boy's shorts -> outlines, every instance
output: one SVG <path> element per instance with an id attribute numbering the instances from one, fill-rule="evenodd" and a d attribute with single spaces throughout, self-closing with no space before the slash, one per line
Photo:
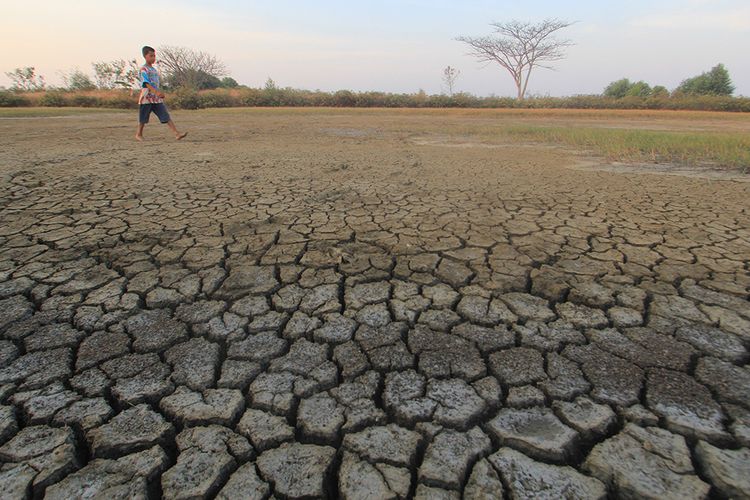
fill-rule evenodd
<path id="1" fill-rule="evenodd" d="M 152 112 L 157 115 L 161 123 L 165 124 L 170 121 L 170 116 L 166 106 L 164 103 L 148 103 L 146 104 L 141 104 L 139 111 L 139 123 L 144 124 L 149 123 L 149 117 Z"/>

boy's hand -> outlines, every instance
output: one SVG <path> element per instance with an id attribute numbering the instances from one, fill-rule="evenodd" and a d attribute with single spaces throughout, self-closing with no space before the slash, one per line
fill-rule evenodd
<path id="1" fill-rule="evenodd" d="M 160 98 L 165 98 L 165 94 L 162 92 L 158 92 L 157 95 Z"/>

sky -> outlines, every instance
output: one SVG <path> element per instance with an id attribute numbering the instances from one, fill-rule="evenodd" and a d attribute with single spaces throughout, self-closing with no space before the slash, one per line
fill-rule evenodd
<path id="1" fill-rule="evenodd" d="M 511 78 L 500 66 L 483 64 L 467 55 L 468 47 L 454 38 L 491 34 L 490 23 L 512 20 L 537 21 L 552 17 L 576 23 L 560 35 L 574 42 L 565 59 L 554 64 L 554 70 L 536 69 L 529 84 L 529 94 L 559 96 L 600 93 L 609 82 L 625 77 L 673 89 L 683 80 L 723 63 L 728 68 L 738 95 L 750 95 L 750 0 L 630 0 L 626 2 L 529 0 L 522 2 L 515 0 L 211 0 L 153 0 L 137 2 L 35 0 L 32 5 L 2 0 L 0 27 L 0 86 L 11 85 L 5 73 L 18 67 L 33 66 L 52 84 L 62 84 L 61 74 L 76 68 L 91 73 L 91 62 L 139 58 L 141 45 L 162 46 L 184 46 L 214 54 L 224 61 L 232 77 L 242 84 L 259 87 L 270 77 L 281 87 L 330 90 L 413 92 L 422 89 L 431 94 L 443 91 L 442 70 L 449 65 L 461 71 L 456 89 L 478 95 L 514 96 L 516 92 Z"/>

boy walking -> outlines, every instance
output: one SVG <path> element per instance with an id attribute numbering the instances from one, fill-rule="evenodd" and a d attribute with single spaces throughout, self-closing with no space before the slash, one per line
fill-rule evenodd
<path id="1" fill-rule="evenodd" d="M 176 127 L 170 116 L 164 101 L 165 94 L 159 90 L 159 73 L 153 66 L 156 60 L 156 51 L 151 47 L 145 45 L 142 49 L 142 53 L 145 60 L 145 65 L 140 68 L 141 90 L 139 98 L 139 122 L 135 138 L 139 141 L 143 141 L 143 130 L 145 126 L 149 121 L 149 117 L 152 112 L 157 115 L 161 123 L 167 124 L 174 134 L 177 140 L 183 139 L 188 133 L 180 133 Z"/>

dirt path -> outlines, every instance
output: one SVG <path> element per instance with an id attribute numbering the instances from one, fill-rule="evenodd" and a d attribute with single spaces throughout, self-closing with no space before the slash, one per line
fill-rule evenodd
<path id="1" fill-rule="evenodd" d="M 147 126 L 147 143 L 135 144 L 133 116 L 122 114 L 0 121 L 0 486 L 13 496 L 75 497 L 87 486 L 107 495 L 206 496 L 346 497 L 421 498 L 534 497 L 543 491 L 552 497 L 748 495 L 747 465 L 750 461 L 750 303 L 750 184 L 740 180 L 634 173 L 623 168 L 581 168 L 581 156 L 559 148 L 508 144 L 489 147 L 463 140 L 464 126 L 474 118 L 456 114 L 277 111 L 175 112 L 179 126 L 191 132 L 181 144 L 168 140 L 166 127 Z"/>

